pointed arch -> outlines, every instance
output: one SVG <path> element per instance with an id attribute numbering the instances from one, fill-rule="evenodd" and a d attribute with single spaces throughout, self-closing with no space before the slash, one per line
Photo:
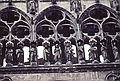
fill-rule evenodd
<path id="1" fill-rule="evenodd" d="M 30 18 L 26 13 L 19 9 L 15 7 L 7 7 L 3 9 L 0 11 L 0 20 L 8 25 L 9 31 L 10 31 L 9 34 L 10 32 L 13 36 L 12 40 L 16 39 L 15 36 L 17 36 L 17 39 L 22 38 L 26 37 L 25 36 L 25 35 L 29 35 L 30 33 L 29 32 L 31 29 L 30 22 Z M 25 32 L 21 34 L 23 35 L 18 34 L 20 35 L 19 36 L 15 33 L 17 33 L 19 32 L 20 34 L 21 29 L 22 30 Z"/>
<path id="2" fill-rule="evenodd" d="M 100 30 L 97 32 L 102 34 L 104 32 L 103 29 L 104 24 L 105 26 L 105 21 L 106 23 L 109 19 L 110 21 L 112 17 L 113 20 L 117 20 L 118 19 L 118 15 L 116 11 L 114 10 L 113 9 L 101 4 L 95 4 L 91 6 L 87 9 L 79 16 L 79 21 L 80 29 L 84 34 L 84 32 L 83 28 L 84 30 L 86 26 L 84 26 L 84 24 L 88 24 L 88 20 L 90 25 L 91 22 L 91 24 L 95 24 L 93 25 L 95 26 Z M 95 30 L 96 31 L 97 31 L 96 27 Z M 88 30 L 90 29 L 85 29 Z"/>
<path id="3" fill-rule="evenodd" d="M 91 6 L 84 11 L 79 17 L 79 24 L 85 19 L 89 17 L 91 17 L 95 19 L 102 19 L 100 16 L 101 16 L 102 14 L 103 18 L 108 18 L 106 17 L 112 16 L 116 18 L 118 17 L 118 15 L 116 11 L 114 10 L 113 9 L 101 4 L 95 4 Z M 97 13 L 96 15 L 94 14 Z M 97 16 L 98 14 L 98 18 Z M 97 18 L 95 18 L 95 17 L 96 17 Z"/>
<path id="4" fill-rule="evenodd" d="M 40 29 L 42 29 L 38 27 L 43 27 L 43 25 L 50 25 L 51 28 L 52 26 L 54 33 L 53 33 L 54 35 L 56 30 L 57 32 L 58 33 L 63 34 L 63 32 L 60 32 L 64 30 L 62 29 L 63 27 L 66 28 L 64 27 L 68 28 L 68 26 L 71 30 L 69 31 L 73 33 L 73 30 L 75 33 L 78 28 L 77 27 L 77 23 L 75 17 L 69 12 L 65 9 L 61 7 L 57 6 L 51 6 L 47 8 L 40 13 L 39 13 L 37 17 L 35 19 L 36 21 L 35 25 L 36 23 L 36 30 Z M 45 23 L 41 23 L 41 25 L 38 25 L 38 22 L 39 24 L 42 20 L 43 22 L 43 20 L 48 22 L 50 23 L 47 23 L 43 24 Z M 64 37 L 65 35 L 65 37 L 68 36 L 69 36 L 69 35 L 65 33 Z M 38 32 L 40 32 L 39 30 Z"/>
<path id="5" fill-rule="evenodd" d="M 26 21 L 28 23 L 30 22 L 30 17 L 24 12 L 21 10 L 15 7 L 7 7 L 3 9 L 0 12 L 0 19 L 2 19 L 3 21 L 7 21 L 8 23 L 11 23 L 15 21 L 22 20 Z M 14 20 L 10 20 L 8 18 L 13 18 Z M 5 20 L 5 18 L 2 17 L 6 17 L 6 20 Z M 9 20 L 8 22 L 7 20 Z M 3 15 L 4 15 L 4 16 Z"/>

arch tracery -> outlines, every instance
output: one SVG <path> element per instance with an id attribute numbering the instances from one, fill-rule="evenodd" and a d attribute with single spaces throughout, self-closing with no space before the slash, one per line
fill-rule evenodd
<path id="1" fill-rule="evenodd" d="M 101 4 L 96 4 L 91 6 L 82 13 L 79 18 L 79 22 L 80 28 L 82 32 L 85 37 L 89 38 L 89 40 L 86 41 L 88 41 L 89 41 L 88 45 L 89 44 L 91 44 L 90 42 L 92 41 L 94 41 L 90 39 L 95 39 L 97 42 L 97 44 L 93 46 L 92 45 L 90 50 L 93 51 L 92 48 L 96 47 L 95 46 L 99 49 L 97 50 L 99 54 L 95 54 L 98 55 L 98 57 L 97 56 L 95 60 L 95 57 L 93 56 L 95 61 L 97 58 L 99 58 L 99 55 L 102 54 L 104 59 L 104 62 L 108 62 L 112 60 L 110 56 L 112 56 L 113 52 L 111 55 L 110 51 L 111 53 L 110 49 L 116 46 L 112 44 L 111 40 L 116 40 L 116 37 L 120 36 L 118 35 L 119 31 L 119 25 L 120 27 L 119 23 L 120 23 L 119 21 L 117 12 L 112 9 Z M 85 41 L 87 40 L 85 38 L 83 38 Z M 96 37 L 100 39 L 99 40 L 97 39 L 96 38 Z M 117 51 L 115 52 L 119 53 Z M 112 47 L 110 46 L 113 45 Z M 86 34 L 87 32 L 87 36 Z M 117 47 L 115 48 L 117 49 Z M 95 62 L 94 60 L 93 62 Z M 110 38 L 112 39 L 109 39 Z M 95 41 L 94 42 L 95 44 Z"/>
<path id="2" fill-rule="evenodd" d="M 7 52 L 11 53 L 11 48 L 17 49 L 17 55 L 13 50 L 12 52 L 14 52 L 14 59 L 12 56 L 8 55 L 8 57 L 12 58 L 15 60 L 22 58 L 23 57 L 16 57 L 21 55 L 23 51 L 22 47 L 27 46 L 31 47 L 30 48 L 30 62 L 32 61 L 36 61 L 37 59 L 37 49 L 33 49 L 39 46 L 43 46 L 45 48 L 44 50 L 45 56 L 43 59 L 45 58 L 45 65 L 49 65 L 50 63 L 54 64 L 52 63 L 58 64 L 65 63 L 69 65 L 73 63 L 79 63 L 81 64 L 86 62 L 84 51 L 84 46 L 86 43 L 90 45 L 89 54 L 89 62 L 95 63 L 99 63 L 100 61 L 100 55 L 102 55 L 104 59 L 104 62 L 109 62 L 114 61 L 118 62 L 119 61 L 118 57 L 119 57 L 117 53 L 119 53 L 119 48 L 116 44 L 120 42 L 119 40 L 120 24 L 117 12 L 112 9 L 101 4 L 95 4 L 86 9 L 80 16 L 79 14 L 79 19 L 74 17 L 72 14 L 65 9 L 61 7 L 54 5 L 47 8 L 38 14 L 31 14 L 35 16 L 31 16 L 29 13 L 30 16 L 19 9 L 15 7 L 8 7 L 0 11 L 0 28 L 2 32 L 0 32 L 0 38 L 6 39 L 6 46 Z M 58 52 L 59 54 L 61 50 L 61 57 L 58 57 L 62 59 L 63 60 L 54 59 L 55 56 L 57 58 Z M 53 50 L 55 51 L 57 50 L 56 54 L 52 54 Z M 112 49 L 114 50 L 109 54 L 107 53 Z M 73 45 L 75 46 L 76 52 L 74 52 Z M 112 54 L 115 58 L 111 59 L 110 58 Z M 77 54 L 77 57 L 74 57 L 74 54 Z M 20 62 L 18 64 L 22 65 Z M 55 47 L 55 49 L 51 48 Z M 76 21 L 79 20 L 79 22 Z M 11 47 L 8 46 L 10 45 Z M 62 62 L 57 62 L 60 61 Z"/>

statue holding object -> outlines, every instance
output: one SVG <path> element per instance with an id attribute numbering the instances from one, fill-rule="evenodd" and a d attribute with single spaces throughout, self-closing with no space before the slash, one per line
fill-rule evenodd
<path id="1" fill-rule="evenodd" d="M 115 60 L 116 63 L 120 63 L 120 54 L 119 54 L 117 45 L 118 41 L 115 39 L 113 40 L 112 41 L 112 47 Z"/>
<path id="2" fill-rule="evenodd" d="M 13 49 L 14 45 L 13 42 L 9 41 L 6 43 L 7 50 L 6 48 L 6 55 L 5 56 L 7 65 L 5 66 L 12 66 L 13 64 L 12 65 L 13 61 Z"/>
<path id="3" fill-rule="evenodd" d="M 42 45 L 44 46 L 43 54 L 43 58 L 45 62 L 44 65 L 50 65 L 50 43 L 48 41 L 44 41 Z"/>
<path id="4" fill-rule="evenodd" d="M 16 45 L 18 46 L 17 53 L 18 66 L 23 66 L 24 64 L 24 53 L 23 48 L 24 44 L 20 42 Z"/>
<path id="5" fill-rule="evenodd" d="M 30 61 L 31 65 L 37 65 L 37 53 L 36 42 L 31 42 L 30 53 Z"/>
<path id="6" fill-rule="evenodd" d="M 98 56 L 98 52 L 97 45 L 96 47 L 97 41 L 96 40 L 92 38 L 92 39 L 89 40 L 90 47 L 89 52 L 89 58 L 92 62 L 93 63 L 99 63 L 97 56 Z"/>
<path id="7" fill-rule="evenodd" d="M 103 57 L 104 61 L 104 63 L 109 63 L 110 62 L 108 58 L 107 48 L 106 43 L 107 45 L 107 40 L 105 38 L 101 40 L 101 53 Z"/>
<path id="8" fill-rule="evenodd" d="M 56 63 L 54 64 L 58 65 L 61 65 L 61 52 L 62 54 L 60 46 L 59 41 L 57 41 L 55 43 L 55 47 L 54 52 L 55 56 L 54 59 Z"/>
<path id="9" fill-rule="evenodd" d="M 67 63 L 65 64 L 71 65 L 72 63 L 73 55 L 74 55 L 72 47 L 71 41 L 67 40 L 64 42 L 65 49 L 65 53 L 67 58 Z"/>
<path id="10" fill-rule="evenodd" d="M 85 60 L 84 47 L 83 48 L 84 43 L 83 45 L 83 39 L 82 41 L 81 39 L 77 41 L 78 47 L 78 52 L 77 50 L 78 56 L 78 58 L 79 64 L 83 64 L 86 63 Z"/>

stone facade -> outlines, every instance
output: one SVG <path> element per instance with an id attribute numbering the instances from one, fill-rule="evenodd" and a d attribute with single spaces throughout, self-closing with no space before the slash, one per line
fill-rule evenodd
<path id="1" fill-rule="evenodd" d="M 119 14 L 120 8 L 119 1 L 115 0 L 110 2 L 109 0 L 78 0 L 62 1 L 54 2 L 57 0 L 45 1 L 30 0 L 24 1 L 19 1 L 19 2 L 12 0 L 6 1 L 2 0 L 0 3 L 0 31 L 1 29 L 0 36 L 0 81 L 58 81 L 114 81 L 120 81 L 120 45 L 119 47 L 120 41 L 120 18 Z M 29 62 L 24 62 L 24 52 L 23 47 L 25 46 L 29 47 Z M 38 45 L 44 47 L 43 54 L 43 58 L 38 59 L 37 49 Z M 90 47 L 89 52 L 89 60 L 85 59 L 84 46 L 85 44 L 89 44 Z M 103 64 L 100 60 L 100 56 L 102 56 L 104 61 Z M 7 62 L 6 66 L 3 66 L 4 60 Z M 74 45 L 76 49 L 75 53 L 72 47 Z M 76 57 L 73 56 L 76 53 Z M 55 49 L 51 48 L 55 47 Z M 53 53 L 54 50 L 54 55 Z"/>
<path id="2" fill-rule="evenodd" d="M 84 81 L 82 80 L 87 81 L 105 81 L 105 78 L 108 73 L 111 73 L 109 71 L 107 72 L 87 72 L 73 73 L 46 73 L 32 74 L 8 74 L 4 76 L 8 76 L 11 77 L 12 81 L 22 81 L 20 80 L 25 81 L 34 81 L 32 80 L 37 81 Z"/>

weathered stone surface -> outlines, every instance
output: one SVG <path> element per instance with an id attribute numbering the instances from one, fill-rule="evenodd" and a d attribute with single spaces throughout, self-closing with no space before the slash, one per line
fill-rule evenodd
<path id="1" fill-rule="evenodd" d="M 14 81 L 84 81 L 82 80 L 87 81 L 104 81 L 104 80 L 106 76 L 110 71 L 105 71 L 107 72 L 87 72 L 73 73 L 44 73 L 30 74 L 7 74 L 3 76 L 7 76 L 12 77 L 10 78 Z"/>

